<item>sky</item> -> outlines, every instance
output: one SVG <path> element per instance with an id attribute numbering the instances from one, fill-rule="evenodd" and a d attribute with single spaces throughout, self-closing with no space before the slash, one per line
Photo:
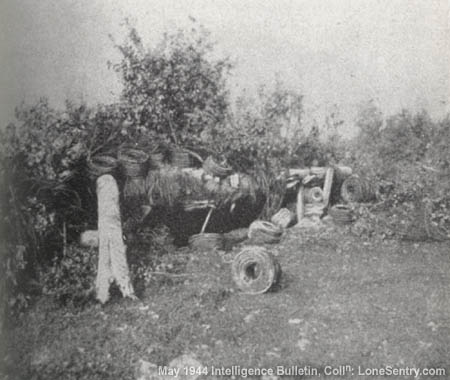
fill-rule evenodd
<path id="1" fill-rule="evenodd" d="M 85 101 L 91 104 L 112 102 L 118 97 L 121 88 L 117 75 L 106 66 L 108 61 L 117 62 L 120 58 L 109 36 L 120 42 L 124 36 L 124 19 L 129 18 L 141 35 L 145 44 L 151 47 L 159 41 L 163 32 L 189 26 L 189 15 L 206 27 L 217 44 L 217 54 L 231 57 L 236 65 L 229 82 L 233 97 L 244 92 L 251 96 L 260 85 L 272 86 L 277 76 L 290 88 L 304 94 L 306 118 L 319 120 L 336 109 L 348 125 L 352 124 L 359 108 L 371 99 L 387 116 L 404 108 L 416 111 L 424 108 L 435 118 L 440 118 L 450 111 L 450 0 L 174 0 L 2 0 L 0 6 L 0 126 L 12 120 L 14 108 L 22 101 L 30 103 L 45 95 L 55 107 L 61 107 L 66 99 Z"/>

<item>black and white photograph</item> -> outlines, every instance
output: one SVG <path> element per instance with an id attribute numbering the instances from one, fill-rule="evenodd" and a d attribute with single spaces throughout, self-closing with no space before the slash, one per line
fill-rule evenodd
<path id="1" fill-rule="evenodd" d="M 381 379 L 450 380 L 450 0 L 0 0 L 0 380 L 198 380 Z"/>

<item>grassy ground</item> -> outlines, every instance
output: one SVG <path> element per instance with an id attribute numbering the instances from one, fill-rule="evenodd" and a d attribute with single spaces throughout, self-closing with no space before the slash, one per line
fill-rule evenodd
<path id="1" fill-rule="evenodd" d="M 368 378 L 377 379 L 383 376 L 359 376 L 358 372 L 371 368 L 398 367 L 445 368 L 447 375 L 435 378 L 450 378 L 450 246 L 446 243 L 412 243 L 388 241 L 363 240 L 342 229 L 329 229 L 307 234 L 294 228 L 289 230 L 281 243 L 270 248 L 279 261 L 283 270 L 282 280 L 275 291 L 256 296 L 240 294 L 234 287 L 227 262 L 232 255 L 193 253 L 184 276 L 168 277 L 143 295 L 140 302 L 116 299 L 104 306 L 91 305 L 81 311 L 57 308 L 47 300 L 42 300 L 18 321 L 7 342 L 8 354 L 3 363 L 9 379 L 134 379 L 141 359 L 162 366 L 182 354 L 189 354 L 210 370 L 211 366 L 218 367 L 265 368 L 283 366 L 286 370 L 292 366 L 316 368 L 323 378 L 332 379 Z M 336 367 L 350 365 L 355 371 L 326 376 L 330 366 Z M 285 376 L 281 378 L 318 378 L 312 375 Z M 420 376 L 416 378 L 430 379 L 434 376 Z M 202 378 L 215 378 L 210 374 Z"/>

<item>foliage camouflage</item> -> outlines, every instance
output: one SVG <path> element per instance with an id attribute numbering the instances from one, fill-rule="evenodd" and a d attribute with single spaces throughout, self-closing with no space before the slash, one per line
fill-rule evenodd
<path id="1" fill-rule="evenodd" d="M 323 125 L 304 123 L 303 96 L 279 81 L 273 90 L 261 88 L 255 98 L 240 97 L 232 104 L 225 82 L 232 67 L 229 58 L 217 58 L 207 32 L 193 22 L 192 30 L 164 35 L 162 41 L 151 48 L 145 47 L 135 29 L 130 26 L 126 42 L 116 45 L 122 55 L 121 61 L 112 66 L 122 80 L 123 90 L 119 103 L 91 107 L 68 102 L 63 110 L 55 110 L 44 98 L 32 105 L 22 105 L 17 109 L 16 120 L 1 133 L 2 232 L 7 238 L 2 245 L 2 273 L 11 306 L 26 303 L 29 279 L 35 278 L 41 267 L 73 262 L 64 258 L 61 262 L 63 242 L 72 243 L 83 229 L 96 227 L 95 190 L 86 165 L 87 160 L 97 154 L 115 155 L 121 146 L 126 145 L 151 151 L 163 151 L 171 146 L 193 149 L 203 156 L 212 155 L 219 160 L 225 159 L 232 168 L 256 176 L 267 197 L 263 215 L 267 218 L 277 211 L 282 200 L 283 184 L 277 177 L 281 170 L 290 165 L 301 166 L 346 163 L 359 172 L 392 190 L 382 196 L 389 226 L 378 228 L 383 219 L 370 211 L 361 211 L 360 232 L 388 237 L 402 235 L 395 232 L 415 219 L 422 204 L 432 223 L 441 228 L 449 226 L 450 154 L 450 118 L 438 122 L 432 121 L 424 111 L 415 115 L 405 111 L 386 119 L 372 103 L 362 110 L 357 121 L 360 134 L 352 141 L 343 140 L 339 127 L 343 124 L 337 112 L 329 115 Z"/>

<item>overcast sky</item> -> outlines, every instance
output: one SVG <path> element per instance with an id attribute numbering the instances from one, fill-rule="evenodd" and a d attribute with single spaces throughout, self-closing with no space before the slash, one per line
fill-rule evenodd
<path id="1" fill-rule="evenodd" d="M 337 105 L 343 117 L 350 122 L 360 104 L 372 98 L 387 115 L 404 107 L 414 110 L 424 108 L 437 118 L 450 111 L 450 0 L 181 0 L 2 0 L 0 8 L 0 124 L 10 120 L 15 106 L 22 100 L 29 102 L 46 95 L 55 106 L 61 106 L 65 98 L 86 100 L 90 103 L 109 102 L 119 95 L 120 85 L 116 76 L 106 65 L 107 60 L 117 61 L 119 57 L 108 37 L 110 33 L 119 41 L 124 34 L 123 19 L 127 17 L 134 21 L 146 44 L 154 44 L 164 31 L 187 25 L 189 14 L 211 31 L 220 54 L 229 55 L 238 63 L 229 84 L 234 94 L 246 89 L 250 94 L 261 84 L 272 84 L 277 73 L 287 84 L 303 93 L 310 118 L 323 116 Z"/>

